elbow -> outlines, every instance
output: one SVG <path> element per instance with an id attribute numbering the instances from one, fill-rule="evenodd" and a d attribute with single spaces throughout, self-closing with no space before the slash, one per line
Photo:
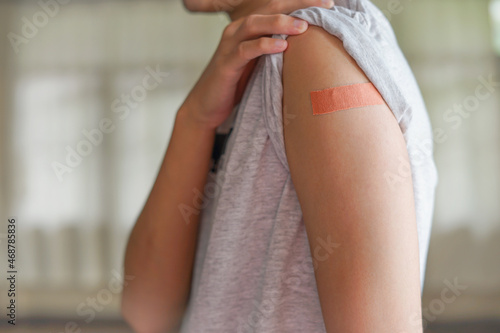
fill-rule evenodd
<path id="1" fill-rule="evenodd" d="M 132 296 L 124 292 L 122 296 L 120 307 L 121 316 L 134 332 L 139 333 L 178 333 L 181 325 L 184 311 L 159 311 L 160 306 L 156 306 L 148 302 L 142 302 L 134 300 Z"/>
<path id="2" fill-rule="evenodd" d="M 130 299 L 127 293 L 123 293 L 122 296 L 120 311 L 121 311 L 121 315 L 124 320 L 133 331 L 137 333 L 155 333 L 166 332 L 159 326 L 155 325 L 144 317 L 139 316 L 140 310 L 135 308 L 136 306 Z"/>

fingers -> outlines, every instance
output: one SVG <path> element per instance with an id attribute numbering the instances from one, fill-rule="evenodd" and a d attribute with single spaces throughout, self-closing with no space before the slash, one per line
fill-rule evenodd
<path id="1" fill-rule="evenodd" d="M 246 63 L 252 59 L 253 59 L 264 54 L 269 54 L 273 53 L 282 52 L 286 47 L 287 43 L 285 40 L 266 37 L 260 37 L 262 38 L 252 40 L 248 40 L 243 42 L 239 44 L 237 51 L 237 55 L 239 59 L 242 63 Z"/>
<path id="2" fill-rule="evenodd" d="M 330 8 L 334 6 L 334 0 L 270 0 L 267 4 L 253 12 L 253 14 L 243 17 L 229 24 L 227 28 L 228 35 L 237 37 L 240 41 L 249 38 L 255 37 L 259 35 L 270 34 L 290 34 L 297 33 L 290 23 L 294 23 L 294 18 L 285 14 L 288 14 L 296 10 L 315 6 L 325 8 Z M 292 27 L 292 30 L 287 28 Z M 277 27 L 278 31 L 274 30 Z M 299 32 L 304 32 L 305 30 Z"/>
<path id="3" fill-rule="evenodd" d="M 260 37 L 262 38 L 247 40 L 240 43 L 233 49 L 231 56 L 227 58 L 225 64 L 230 72 L 239 72 L 252 60 L 262 55 L 283 52 L 287 46 L 286 40 L 276 38 L 264 37 Z"/>
<path id="4" fill-rule="evenodd" d="M 239 26 L 234 32 L 233 36 L 235 40 L 239 42 L 250 39 L 267 35 L 280 34 L 295 35 L 303 32 L 307 29 L 308 23 L 304 20 L 296 18 L 284 14 L 264 15 L 254 14 L 248 16 L 241 22 Z"/>
<path id="5" fill-rule="evenodd" d="M 229 24 L 224 32 L 224 36 L 228 41 L 227 46 L 231 48 L 232 59 L 230 61 L 234 66 L 238 70 L 245 66 L 250 60 L 262 55 L 285 51 L 287 44 L 285 40 L 269 38 L 274 34 L 296 35 L 305 32 L 308 26 L 308 22 L 304 20 L 295 18 L 285 14 L 261 15 L 263 14 L 252 14 Z"/>
<path id="6" fill-rule="evenodd" d="M 262 8 L 258 13 L 267 14 L 274 14 L 279 13 L 288 14 L 296 10 L 309 7 L 316 7 L 331 8 L 334 4 L 334 0 L 289 0 L 285 1 L 277 0 L 271 0 L 268 5 Z"/>
<path id="7" fill-rule="evenodd" d="M 293 17 L 287 14 L 299 9 L 313 6 L 326 8 L 330 8 L 334 5 L 332 0 L 269 0 L 267 4 L 252 14 L 240 18 L 232 22 L 224 29 L 223 36 L 224 42 L 222 48 L 225 60 L 223 63 L 225 68 L 237 73 L 251 60 L 264 54 L 268 54 L 281 52 L 285 50 L 287 45 L 286 41 L 269 38 L 275 34 L 296 35 L 305 32 L 308 26 L 308 22 L 304 20 Z"/>

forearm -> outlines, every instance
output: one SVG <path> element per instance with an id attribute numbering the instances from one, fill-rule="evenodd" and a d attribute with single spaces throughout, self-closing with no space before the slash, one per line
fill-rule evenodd
<path id="1" fill-rule="evenodd" d="M 181 318 L 189 296 L 192 271 L 196 246 L 196 240 L 200 211 L 199 196 L 194 193 L 202 193 L 207 177 L 215 134 L 215 130 L 203 127 L 190 120 L 186 104 L 177 113 L 171 138 L 163 161 L 153 188 L 130 236 L 125 255 L 125 274 L 136 277 L 123 289 L 122 302 L 122 312 L 126 320 L 137 330 L 144 333 L 165 332 L 177 325 Z M 189 207 L 190 214 L 181 213 L 181 207 Z"/>

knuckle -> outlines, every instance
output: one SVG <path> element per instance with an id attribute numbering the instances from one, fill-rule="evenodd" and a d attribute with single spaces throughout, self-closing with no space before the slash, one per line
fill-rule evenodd
<path id="1" fill-rule="evenodd" d="M 234 22 L 231 22 L 224 28 L 223 33 L 223 37 L 227 38 L 233 35 L 234 31 Z"/>
<path id="2" fill-rule="evenodd" d="M 238 57 L 243 58 L 241 59 L 246 59 L 246 50 L 245 45 L 244 43 L 240 43 L 239 45 L 238 43 L 237 51 L 236 49 Z"/>
<path id="3" fill-rule="evenodd" d="M 268 5 L 271 12 L 274 13 L 281 13 L 282 9 L 283 11 L 282 1 L 272 0 L 271 0 Z"/>
<path id="4" fill-rule="evenodd" d="M 247 16 L 244 22 L 243 23 L 243 27 L 246 31 L 251 32 L 254 30 L 255 23 L 256 17 L 257 16 L 253 14 L 248 16 Z"/>
<path id="5" fill-rule="evenodd" d="M 261 51 L 266 49 L 267 43 L 266 39 L 262 38 L 260 38 L 257 43 L 257 45 L 259 49 L 260 51 L 261 49 Z"/>
<path id="6" fill-rule="evenodd" d="M 289 23 L 289 17 L 287 15 L 283 14 L 279 14 L 276 18 L 275 24 L 279 27 L 286 27 Z"/>

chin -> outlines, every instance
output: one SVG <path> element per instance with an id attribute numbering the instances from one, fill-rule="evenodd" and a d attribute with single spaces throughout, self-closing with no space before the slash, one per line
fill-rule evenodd
<path id="1" fill-rule="evenodd" d="M 215 11 L 214 6 L 216 2 L 223 2 L 220 0 L 183 0 L 184 7 L 189 11 L 192 12 L 211 12 Z"/>

